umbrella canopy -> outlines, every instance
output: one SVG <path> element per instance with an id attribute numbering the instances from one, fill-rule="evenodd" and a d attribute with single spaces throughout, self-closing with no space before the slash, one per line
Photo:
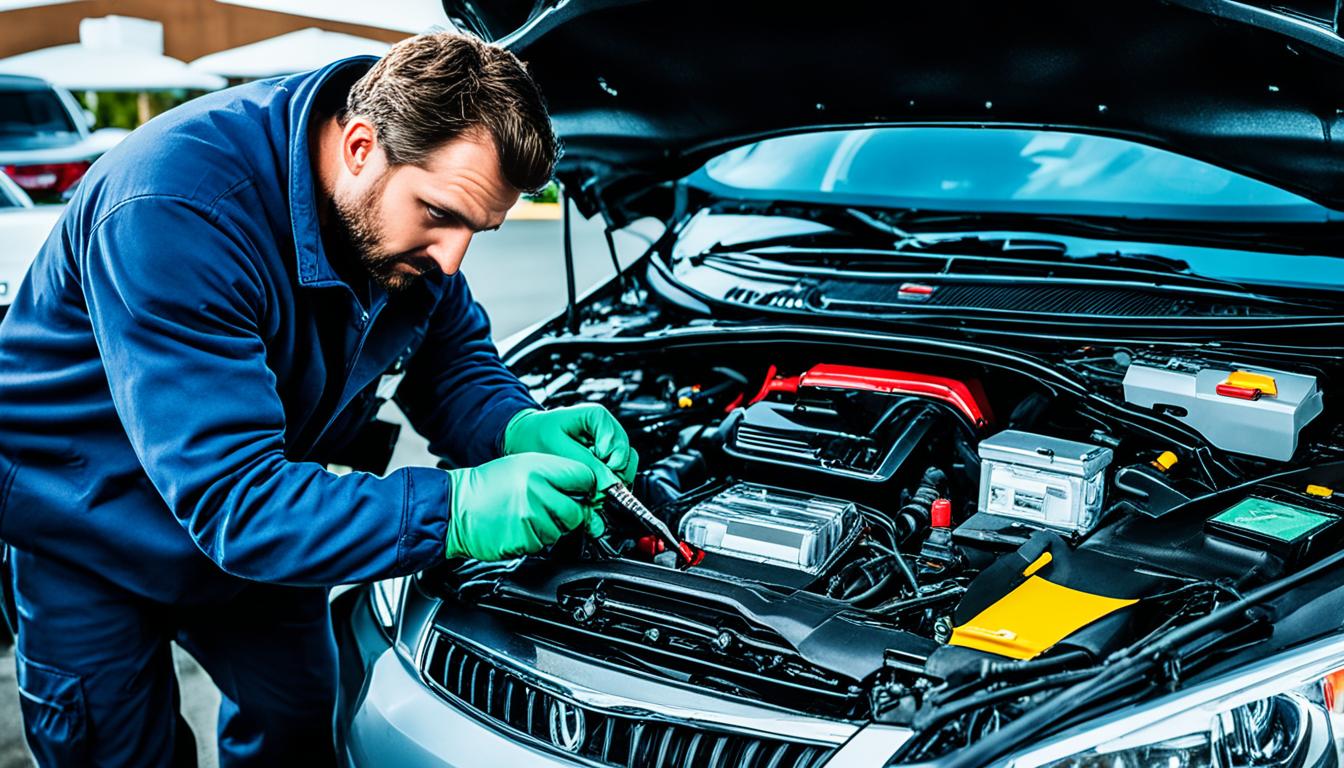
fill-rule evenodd
<path id="1" fill-rule="evenodd" d="M 307 28 L 207 55 L 192 62 L 189 66 L 193 71 L 226 77 L 251 79 L 290 74 L 319 68 L 337 59 L 364 54 L 380 56 L 390 48 L 390 44 L 375 40 L 313 28 Z"/>
<path id="2" fill-rule="evenodd" d="M 40 78 L 70 90 L 138 92 L 181 89 L 214 90 L 226 86 L 224 79 L 210 74 L 191 70 L 180 60 L 163 55 L 163 32 L 161 23 L 150 20 L 113 15 L 107 17 L 81 19 L 79 26 L 80 42 L 32 51 L 0 60 L 0 73 L 27 75 Z"/>
<path id="3" fill-rule="evenodd" d="M 213 90 L 225 87 L 226 80 L 210 73 L 193 71 L 180 60 L 147 51 L 134 49 L 93 49 L 81 44 L 68 44 L 33 51 L 0 60 L 0 72 L 38 77 L 70 90 L 111 91 L 150 91 L 184 89 Z"/>

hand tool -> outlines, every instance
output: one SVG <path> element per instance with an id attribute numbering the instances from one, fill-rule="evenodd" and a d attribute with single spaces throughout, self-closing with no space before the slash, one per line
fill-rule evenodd
<path id="1" fill-rule="evenodd" d="M 686 542 L 679 540 L 662 520 L 656 516 L 620 481 L 602 490 L 615 505 L 626 511 L 638 519 L 640 523 L 658 536 L 674 551 L 678 552 L 687 565 L 693 565 L 703 558 L 703 553 L 698 552 Z"/>

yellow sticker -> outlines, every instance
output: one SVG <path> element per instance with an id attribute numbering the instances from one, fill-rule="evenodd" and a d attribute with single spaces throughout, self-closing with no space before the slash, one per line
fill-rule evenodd
<path id="1" fill-rule="evenodd" d="M 1112 598 L 1085 592 L 1056 584 L 1038 576 L 1032 577 L 964 624 L 954 629 L 948 644 L 975 649 L 1017 659 L 1033 658 L 1073 633 L 1110 613 L 1136 603 L 1136 599 Z"/>

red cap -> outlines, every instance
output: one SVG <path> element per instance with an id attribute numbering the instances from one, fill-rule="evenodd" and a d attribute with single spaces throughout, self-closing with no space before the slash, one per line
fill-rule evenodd
<path id="1" fill-rule="evenodd" d="M 678 551 L 682 558 L 689 564 L 695 564 L 699 562 L 696 551 L 686 541 L 678 541 Z"/>
<path id="2" fill-rule="evenodd" d="M 666 547 L 662 539 L 654 535 L 645 535 L 636 540 L 636 549 L 643 554 L 647 556 L 652 557 L 665 551 Z"/>
<path id="3" fill-rule="evenodd" d="M 931 509 L 931 525 L 936 528 L 948 528 L 951 524 L 951 505 L 950 500 L 943 498 L 938 498 L 932 502 Z"/>

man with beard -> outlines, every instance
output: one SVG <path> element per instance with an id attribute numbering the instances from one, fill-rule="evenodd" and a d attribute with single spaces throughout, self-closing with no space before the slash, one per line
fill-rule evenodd
<path id="1" fill-rule="evenodd" d="M 326 587 L 413 573 L 449 557 L 497 559 L 535 552 L 575 528 L 602 532 L 595 508 L 601 489 L 634 473 L 636 459 L 619 424 L 600 407 L 542 411 L 495 355 L 486 317 L 457 271 L 473 233 L 498 227 L 521 193 L 544 185 L 558 151 L 540 93 L 512 54 L 468 38 L 442 34 L 404 40 L 382 59 L 347 59 L 315 72 L 245 85 L 196 100 L 149 122 L 92 167 L 21 287 L 0 330 L 0 533 L 10 545 L 19 621 L 17 674 L 28 742 L 43 765 L 169 765 L 195 762 L 194 740 L 181 715 L 169 644 L 175 640 L 201 662 L 224 694 L 218 722 L 222 766 L 334 763 L 331 726 L 337 680 Z M 457 469 L 403 468 L 382 478 L 362 471 L 338 476 L 323 466 L 370 418 L 379 375 L 398 364 L 405 372 L 396 399 L 435 452 Z"/>

